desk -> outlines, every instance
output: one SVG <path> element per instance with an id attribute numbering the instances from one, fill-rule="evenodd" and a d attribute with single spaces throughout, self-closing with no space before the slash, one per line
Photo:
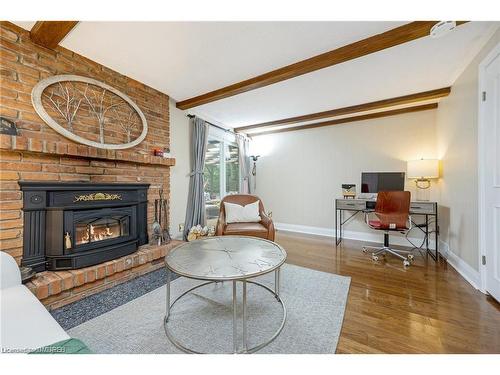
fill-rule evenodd
<path id="1" fill-rule="evenodd" d="M 410 205 L 410 216 L 419 215 L 425 217 L 425 222 L 422 224 L 418 224 L 412 221 L 412 226 L 419 228 L 425 235 L 425 247 L 429 255 L 436 261 L 439 259 L 438 244 L 438 237 L 439 233 L 438 216 L 437 202 L 421 201 L 413 201 Z M 342 241 L 342 227 L 360 212 L 373 212 L 375 207 L 376 201 L 371 199 L 365 199 L 358 198 L 354 199 L 335 199 L 335 234 L 336 246 Z M 429 217 L 433 217 L 434 219 L 435 249 L 429 249 L 429 242 L 430 226 Z M 345 219 L 343 214 L 346 211 L 353 213 Z"/>

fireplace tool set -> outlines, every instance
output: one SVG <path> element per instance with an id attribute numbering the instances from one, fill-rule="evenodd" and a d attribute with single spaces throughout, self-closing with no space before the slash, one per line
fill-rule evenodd
<path id="1" fill-rule="evenodd" d="M 155 212 L 154 221 L 152 225 L 152 230 L 153 234 L 152 243 L 160 245 L 163 244 L 167 244 L 171 241 L 171 237 L 169 232 L 168 211 L 168 205 L 167 200 L 163 199 L 163 189 L 159 188 L 159 199 L 155 199 Z"/>

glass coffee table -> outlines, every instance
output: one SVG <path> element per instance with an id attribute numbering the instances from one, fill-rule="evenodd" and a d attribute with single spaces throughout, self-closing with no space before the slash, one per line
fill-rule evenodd
<path id="1" fill-rule="evenodd" d="M 286 320 L 286 308 L 279 294 L 280 274 L 280 269 L 287 257 L 286 251 L 279 245 L 271 241 L 253 237 L 235 236 L 223 236 L 207 238 L 185 243 L 171 250 L 165 259 L 167 272 L 166 297 L 166 314 L 164 320 L 164 326 L 167 337 L 178 348 L 187 353 L 201 353 L 185 346 L 172 333 L 169 326 L 176 323 L 169 319 L 171 310 L 177 302 L 189 293 L 208 284 L 222 282 L 232 282 L 232 295 L 233 353 L 252 353 L 261 349 L 270 343 L 279 335 L 283 328 Z M 248 336 L 247 327 L 248 316 L 247 307 L 247 282 L 263 288 L 273 295 L 282 308 L 282 321 L 277 331 L 273 333 L 269 339 L 249 349 L 247 341 Z M 170 303 L 170 292 L 171 272 L 192 279 L 206 281 L 185 291 Z M 237 282 L 242 282 L 242 343 L 238 346 L 237 333 Z M 251 279 L 271 272 L 275 272 L 275 281 L 274 290 L 269 287 Z"/>

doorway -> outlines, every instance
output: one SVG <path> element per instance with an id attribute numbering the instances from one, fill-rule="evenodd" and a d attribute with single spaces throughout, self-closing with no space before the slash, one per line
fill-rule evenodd
<path id="1" fill-rule="evenodd" d="M 479 234 L 480 266 L 482 289 L 500 302 L 500 44 L 498 44 L 483 61 L 479 66 L 479 122 L 478 131 L 479 189 Z"/>

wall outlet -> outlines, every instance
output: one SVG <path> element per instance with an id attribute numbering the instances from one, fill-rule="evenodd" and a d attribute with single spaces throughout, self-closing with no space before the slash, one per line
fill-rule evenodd
<path id="1" fill-rule="evenodd" d="M 183 232 L 184 230 L 184 223 L 180 223 L 178 226 L 178 230 L 179 232 Z"/>

